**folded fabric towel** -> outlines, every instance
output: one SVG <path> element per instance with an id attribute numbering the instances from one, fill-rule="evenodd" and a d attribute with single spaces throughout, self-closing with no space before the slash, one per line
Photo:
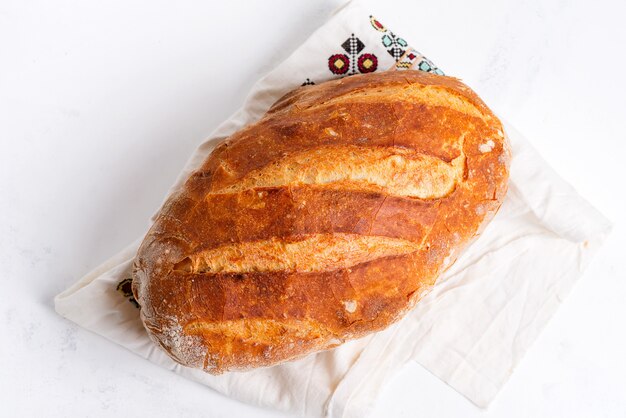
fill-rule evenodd
<path id="1" fill-rule="evenodd" d="M 107 338 L 160 365 L 204 384 L 226 395 L 251 404 L 267 406 L 305 416 L 360 417 L 369 413 L 382 384 L 408 361 L 415 360 L 479 406 L 486 406 L 505 383 L 514 368 L 578 278 L 610 228 L 608 221 L 557 175 L 515 129 L 505 124 L 513 152 L 509 191 L 502 208 L 480 237 L 438 281 L 437 285 L 404 319 L 383 331 L 343 345 L 335 349 L 269 368 L 214 376 L 178 365 L 150 341 L 139 318 L 139 311 L 130 291 L 131 263 L 142 237 L 55 298 L 57 313 Z M 195 152 L 169 193 L 175 190 L 223 138 L 259 118 L 282 95 L 296 87 L 354 74 L 388 70 L 402 71 L 410 68 L 443 74 L 432 62 L 356 4 L 350 3 L 341 9 L 288 58 L 255 85 L 242 108 L 220 126 Z"/>

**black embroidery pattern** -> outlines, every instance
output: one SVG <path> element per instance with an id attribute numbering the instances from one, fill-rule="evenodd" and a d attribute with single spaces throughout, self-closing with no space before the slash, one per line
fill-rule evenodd
<path id="1" fill-rule="evenodd" d="M 370 24 L 377 31 L 382 33 L 381 42 L 389 54 L 394 58 L 396 62 L 395 66 L 397 70 L 405 70 L 413 68 L 417 62 L 416 69 L 421 71 L 444 75 L 443 71 L 436 67 L 431 61 L 409 45 L 404 39 L 396 35 L 385 27 L 382 23 L 372 16 L 370 16 Z"/>
<path id="2" fill-rule="evenodd" d="M 122 294 L 126 298 L 137 308 L 141 308 L 139 304 L 134 297 L 132 290 L 132 278 L 128 277 L 117 284 L 116 290 Z"/>
<path id="3" fill-rule="evenodd" d="M 353 33 L 352 35 L 341 44 L 346 53 L 338 53 L 331 55 L 328 59 L 328 68 L 333 74 L 340 75 L 352 75 L 358 72 L 363 73 L 367 73 L 376 71 L 378 64 L 378 58 L 372 53 L 360 53 L 365 49 L 365 44 L 357 37 Z"/>
<path id="4" fill-rule="evenodd" d="M 407 42 L 402 38 L 398 37 L 390 31 L 389 31 L 383 35 L 382 40 L 383 45 L 387 48 L 387 52 L 397 61 L 406 53 L 406 49 L 408 46 Z"/>

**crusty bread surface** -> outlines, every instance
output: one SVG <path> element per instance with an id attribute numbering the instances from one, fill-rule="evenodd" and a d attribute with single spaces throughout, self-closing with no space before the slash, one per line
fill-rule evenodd
<path id="1" fill-rule="evenodd" d="M 501 123 L 474 92 L 457 79 L 416 71 L 394 71 L 353 76 L 295 90 L 278 100 L 262 119 L 227 138 L 165 203 L 137 253 L 133 271 L 133 292 L 141 307 L 140 316 L 151 338 L 179 363 L 215 374 L 278 364 L 381 330 L 401 318 L 434 284 L 438 276 L 455 261 L 461 250 L 478 234 L 500 206 L 506 192 L 510 154 Z"/>

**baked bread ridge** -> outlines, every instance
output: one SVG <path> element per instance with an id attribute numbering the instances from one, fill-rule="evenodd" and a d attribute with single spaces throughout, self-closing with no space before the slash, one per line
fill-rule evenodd
<path id="1" fill-rule="evenodd" d="M 424 295 L 498 210 L 507 190 L 510 150 L 500 121 L 471 89 L 455 78 L 416 71 L 393 71 L 354 76 L 296 89 L 278 100 L 262 119 L 227 138 L 165 203 L 138 251 L 133 267 L 133 292 L 141 308 L 140 315 L 151 339 L 181 364 L 215 374 L 272 365 L 326 349 L 382 329 L 401 318 Z"/>

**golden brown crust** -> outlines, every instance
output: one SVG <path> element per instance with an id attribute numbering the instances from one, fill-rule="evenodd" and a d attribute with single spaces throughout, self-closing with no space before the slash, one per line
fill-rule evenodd
<path id="1" fill-rule="evenodd" d="M 167 201 L 140 248 L 134 263 L 133 291 L 141 306 L 141 316 L 151 338 L 182 364 L 215 373 L 272 365 L 337 345 L 388 326 L 412 307 L 496 212 L 506 192 L 510 154 L 501 123 L 475 94 L 457 79 L 414 71 L 401 71 L 354 76 L 294 90 L 276 102 L 260 121 L 238 132 L 219 145 L 178 192 Z"/>

